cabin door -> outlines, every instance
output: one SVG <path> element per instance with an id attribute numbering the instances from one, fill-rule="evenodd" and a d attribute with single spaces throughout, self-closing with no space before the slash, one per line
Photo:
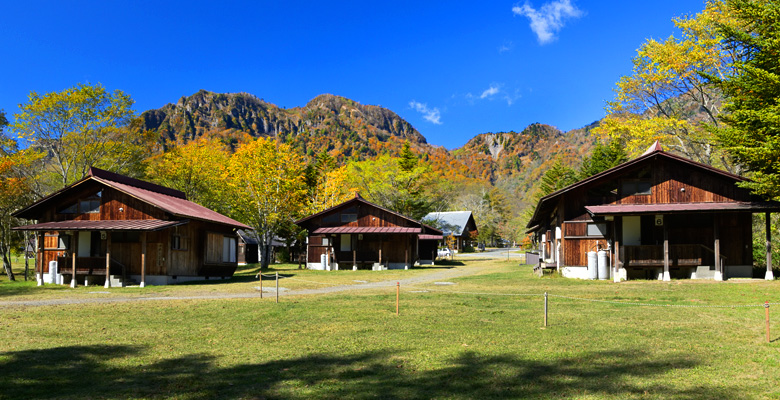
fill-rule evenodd
<path id="1" fill-rule="evenodd" d="M 636 246 L 641 245 L 641 216 L 623 216 L 622 219 L 622 237 L 623 245 L 630 246 Z"/>
<path id="2" fill-rule="evenodd" d="M 78 240 L 77 257 L 98 257 L 102 255 L 100 253 L 101 249 L 101 239 L 100 232 L 95 231 L 91 232 L 87 231 L 78 231 Z"/>

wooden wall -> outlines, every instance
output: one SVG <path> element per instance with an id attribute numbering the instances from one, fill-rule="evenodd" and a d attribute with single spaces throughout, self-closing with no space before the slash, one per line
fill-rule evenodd
<path id="1" fill-rule="evenodd" d="M 417 260 L 417 249 L 415 243 L 417 239 L 417 234 L 363 234 L 363 239 L 359 240 L 356 234 L 352 234 L 352 249 L 356 252 L 353 256 L 352 251 L 341 251 L 340 234 L 330 236 L 330 246 L 322 246 L 322 236 L 309 236 L 308 262 L 314 263 L 320 262 L 322 254 L 326 254 L 327 249 L 335 249 L 336 258 L 335 262 L 346 263 L 351 263 L 354 256 L 358 262 L 379 262 L 379 250 L 382 250 L 381 263 L 407 263 L 411 264 Z"/>
<path id="2" fill-rule="evenodd" d="M 198 221 L 191 221 L 190 223 L 160 231 L 146 232 L 146 275 L 199 276 L 207 275 L 216 276 L 228 276 L 233 273 L 225 275 L 226 270 L 234 270 L 238 263 L 225 263 L 220 260 L 216 262 L 207 262 L 205 258 L 206 252 L 206 235 L 208 231 L 220 237 L 226 236 L 237 237 L 230 228 L 222 225 Z M 141 261 L 142 243 L 140 238 L 144 233 L 137 233 L 138 241 L 121 241 L 122 233 L 114 233 L 110 249 L 112 259 L 124 266 L 128 274 L 141 275 Z M 48 232 L 49 236 L 44 237 L 45 250 L 42 258 L 44 262 L 44 270 L 48 273 L 48 263 L 66 254 L 70 255 L 77 245 L 71 237 L 69 249 L 56 249 L 58 237 L 56 232 Z M 182 250 L 171 249 L 171 238 L 174 234 L 181 236 Z M 100 254 L 105 254 L 106 240 L 102 240 Z M 221 257 L 222 247 L 222 241 L 220 238 L 218 253 Z M 112 264 L 112 268 L 116 268 L 118 264 Z"/>
<path id="3" fill-rule="evenodd" d="M 407 219 L 395 214 L 369 205 L 364 203 L 357 202 L 347 204 L 337 208 L 306 222 L 306 225 L 312 227 L 333 227 L 337 226 L 352 227 L 419 227 L 419 225 Z M 342 222 L 340 217 L 332 222 L 323 221 L 329 216 L 345 213 L 351 213 L 353 208 L 357 215 L 357 220 L 352 222 Z"/>
<path id="4" fill-rule="evenodd" d="M 130 220 L 165 219 L 165 212 L 157 208 L 114 189 L 103 186 L 95 182 L 88 181 L 73 190 L 65 196 L 61 197 L 39 217 L 39 222 L 63 221 L 68 220 Z M 84 213 L 70 214 L 58 213 L 62 208 L 94 196 L 101 191 L 100 204 L 100 211 L 95 213 Z"/>

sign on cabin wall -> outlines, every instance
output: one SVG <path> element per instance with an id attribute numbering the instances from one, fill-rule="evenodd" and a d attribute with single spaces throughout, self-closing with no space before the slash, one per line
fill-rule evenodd
<path id="1" fill-rule="evenodd" d="M 655 226 L 663 226 L 664 224 L 664 215 L 655 215 Z"/>

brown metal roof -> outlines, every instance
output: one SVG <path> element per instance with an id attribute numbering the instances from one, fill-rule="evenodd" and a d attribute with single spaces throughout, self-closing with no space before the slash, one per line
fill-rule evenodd
<path id="1" fill-rule="evenodd" d="M 42 205 L 56 199 L 60 195 L 71 189 L 88 181 L 92 180 L 125 193 L 141 201 L 149 204 L 175 216 L 218 223 L 244 229 L 253 229 L 248 226 L 207 208 L 187 200 L 183 192 L 168 188 L 148 182 L 139 180 L 96 168 L 92 167 L 89 172 L 89 176 L 44 198 L 12 215 L 28 219 L 36 219 L 35 210 Z"/>
<path id="2" fill-rule="evenodd" d="M 27 225 L 12 228 L 13 230 L 42 231 L 63 231 L 67 230 L 76 231 L 94 231 L 98 230 L 111 231 L 154 231 L 188 223 L 189 221 L 185 220 L 173 221 L 158 220 L 76 220 L 58 221 Z"/>
<path id="3" fill-rule="evenodd" d="M 585 207 L 590 214 L 595 216 L 606 215 L 637 214 L 674 213 L 706 212 L 727 211 L 752 211 L 756 212 L 771 211 L 780 211 L 780 202 L 710 202 L 708 203 L 678 203 L 656 204 L 638 204 L 594 205 Z"/>
<path id="4" fill-rule="evenodd" d="M 220 223 L 231 226 L 246 229 L 253 229 L 246 225 L 200 205 L 182 198 L 176 197 L 123 183 L 109 180 L 104 178 L 93 176 L 94 179 L 110 187 L 112 187 L 140 200 L 159 208 L 176 216 L 184 217 L 207 221 Z"/>
<path id="5" fill-rule="evenodd" d="M 419 240 L 443 240 L 443 235 L 436 235 L 423 234 L 419 235 Z"/>
<path id="6" fill-rule="evenodd" d="M 680 162 L 732 179 L 736 182 L 740 182 L 748 180 L 747 178 L 704 164 L 664 151 L 657 141 L 642 155 L 634 159 L 589 177 L 545 196 L 539 200 L 532 216 L 527 225 L 528 228 L 539 223 L 541 219 L 541 214 L 545 204 L 565 193 L 596 181 L 609 178 L 649 159 L 657 157 L 662 157 Z"/>
<path id="7" fill-rule="evenodd" d="M 341 227 L 322 227 L 315 230 L 312 234 L 348 233 L 420 233 L 422 228 L 406 227 L 353 227 L 343 226 Z"/>
<path id="8" fill-rule="evenodd" d="M 337 205 L 298 220 L 293 223 L 299 225 L 318 216 L 326 214 L 336 209 L 344 206 L 350 203 L 355 202 L 363 203 L 389 213 L 397 216 L 407 220 L 413 223 L 418 225 L 422 225 L 421 222 L 399 213 L 383 207 L 376 204 L 368 201 L 358 194 L 360 193 L 355 193 L 355 197 Z"/>

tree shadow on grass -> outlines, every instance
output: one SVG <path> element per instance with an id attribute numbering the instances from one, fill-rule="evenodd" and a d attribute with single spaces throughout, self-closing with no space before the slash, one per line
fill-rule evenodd
<path id="1" fill-rule="evenodd" d="M 26 282 L 22 281 L 11 282 L 5 281 L 0 283 L 0 297 L 7 297 L 19 295 L 32 294 L 39 293 L 46 290 L 65 290 L 69 289 L 69 286 L 63 285 L 48 284 L 48 283 L 41 287 L 37 286 L 37 282 L 34 280 Z"/>
<path id="2" fill-rule="evenodd" d="M 465 263 L 461 261 L 451 260 L 437 260 L 435 263 L 435 267 L 452 266 L 463 266 L 466 264 Z"/>
<path id="3" fill-rule="evenodd" d="M 146 350 L 142 347 L 98 345 L 68 347 L 0 353 L 0 399 L 105 398 L 166 398 L 171 397 L 191 399 L 233 398 L 270 399 L 353 398 L 418 399 L 439 398 L 486 399 L 579 397 L 589 395 L 616 398 L 648 397 L 670 399 L 735 398 L 740 396 L 737 388 L 699 384 L 693 389 L 684 390 L 664 383 L 662 375 L 698 367 L 700 362 L 690 359 L 674 358 L 654 360 L 642 351 L 596 352 L 577 357 L 539 361 L 512 355 L 484 356 L 474 352 L 464 352 L 450 360 L 441 360 L 445 366 L 438 369 L 418 371 L 402 357 L 387 353 L 369 352 L 353 355 L 311 355 L 305 357 L 223 367 L 218 364 L 225 361 L 209 355 L 197 354 L 166 359 L 146 364 L 139 364 Z"/>

